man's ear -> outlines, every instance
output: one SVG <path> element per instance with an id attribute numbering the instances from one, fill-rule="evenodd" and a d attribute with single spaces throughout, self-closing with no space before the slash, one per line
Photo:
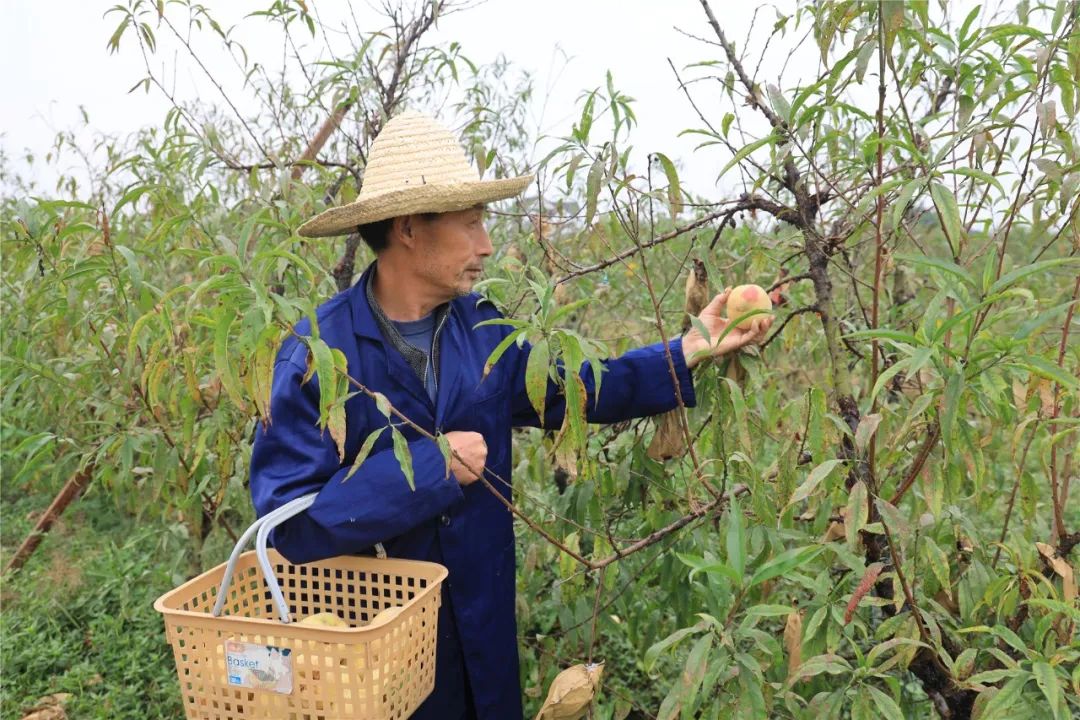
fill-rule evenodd
<path id="1" fill-rule="evenodd" d="M 395 217 L 392 222 L 392 233 L 396 234 L 404 245 L 409 248 L 413 248 L 415 243 L 414 226 L 414 219 L 412 215 L 406 215 Z"/>

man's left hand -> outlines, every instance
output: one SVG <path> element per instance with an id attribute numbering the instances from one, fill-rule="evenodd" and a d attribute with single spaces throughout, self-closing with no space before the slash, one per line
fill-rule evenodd
<path id="1" fill-rule="evenodd" d="M 751 326 L 747 329 L 732 328 L 723 338 L 718 339 L 731 322 L 722 315 L 731 289 L 726 289 L 714 297 L 712 301 L 703 309 L 698 318 L 708 331 L 711 340 L 707 341 L 697 329 L 692 327 L 683 337 L 683 353 L 689 368 L 710 357 L 719 357 L 752 343 L 760 343 L 764 338 L 773 321 L 773 316 L 761 315 L 750 318 Z"/>

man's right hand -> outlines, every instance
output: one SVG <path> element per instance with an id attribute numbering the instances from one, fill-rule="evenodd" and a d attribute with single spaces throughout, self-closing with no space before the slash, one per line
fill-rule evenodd
<path id="1" fill-rule="evenodd" d="M 452 431 L 445 434 L 451 448 L 462 460 L 451 454 L 450 469 L 461 486 L 467 486 L 479 479 L 478 473 L 482 473 L 486 464 L 487 454 L 487 447 L 486 442 L 480 433 L 468 431 Z M 475 472 L 468 468 L 474 468 Z"/>

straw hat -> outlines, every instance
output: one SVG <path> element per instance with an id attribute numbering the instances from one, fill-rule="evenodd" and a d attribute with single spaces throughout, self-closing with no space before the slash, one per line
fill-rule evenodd
<path id="1" fill-rule="evenodd" d="M 358 225 L 415 213 L 448 212 L 518 195 L 533 180 L 533 175 L 483 181 L 471 166 L 462 148 L 451 132 L 429 116 L 413 111 L 406 111 L 389 120 L 373 142 L 360 191 L 356 200 L 346 205 L 328 209 L 305 223 L 297 231 L 303 237 L 319 237 L 346 234 Z"/>

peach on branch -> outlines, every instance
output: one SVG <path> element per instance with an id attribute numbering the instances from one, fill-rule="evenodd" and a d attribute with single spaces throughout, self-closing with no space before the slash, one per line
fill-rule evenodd
<path id="1" fill-rule="evenodd" d="M 758 285 L 749 284 L 738 286 L 732 289 L 726 303 L 726 315 L 729 319 L 734 320 L 757 309 L 771 313 L 772 303 L 766 291 Z M 765 317 L 761 314 L 756 314 L 743 320 L 737 324 L 738 329 L 749 330 L 754 318 Z"/>

